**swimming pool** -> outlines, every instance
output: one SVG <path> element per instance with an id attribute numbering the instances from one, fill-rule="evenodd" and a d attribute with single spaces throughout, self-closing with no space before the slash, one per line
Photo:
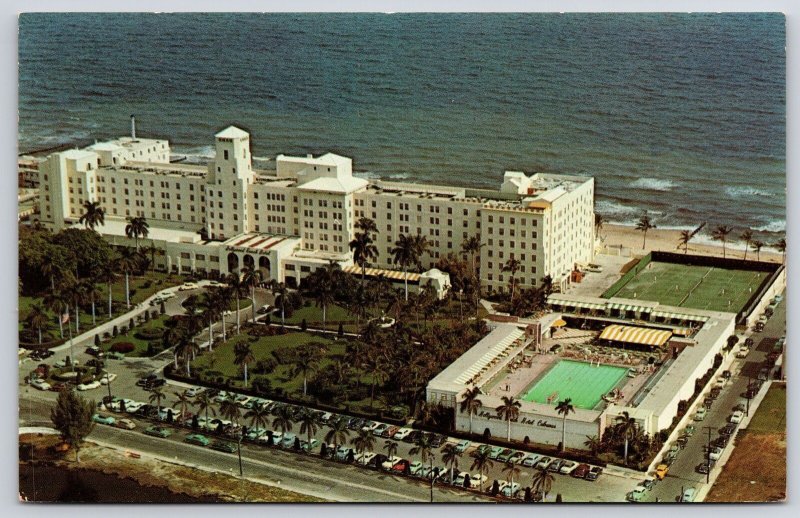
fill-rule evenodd
<path id="1" fill-rule="evenodd" d="M 604 394 L 609 393 L 627 375 L 627 368 L 604 365 L 593 365 L 583 362 L 567 360 L 561 360 L 530 387 L 520 398 L 525 401 L 556 405 L 558 401 L 568 398 L 572 398 L 572 403 L 576 408 L 591 409 L 595 408 Z"/>

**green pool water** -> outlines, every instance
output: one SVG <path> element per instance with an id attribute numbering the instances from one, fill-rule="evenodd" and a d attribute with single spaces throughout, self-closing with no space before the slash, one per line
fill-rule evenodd
<path id="1" fill-rule="evenodd" d="M 598 366 L 583 362 L 567 360 L 561 360 L 520 397 L 525 401 L 547 404 L 549 398 L 555 394 L 550 404 L 555 404 L 560 400 L 571 398 L 573 406 L 577 408 L 592 409 L 596 407 L 603 395 L 610 392 L 628 372 L 627 368 L 602 365 Z"/>

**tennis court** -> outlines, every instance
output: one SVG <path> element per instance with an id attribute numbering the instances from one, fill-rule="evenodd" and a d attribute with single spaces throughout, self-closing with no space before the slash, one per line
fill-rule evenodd
<path id="1" fill-rule="evenodd" d="M 627 368 L 604 365 L 592 365 L 588 363 L 568 360 L 561 360 L 555 365 L 528 389 L 520 398 L 525 401 L 555 405 L 561 400 L 571 397 L 573 406 L 577 408 L 592 409 L 596 407 L 603 396 L 615 388 L 628 372 Z"/>
<path id="2" fill-rule="evenodd" d="M 677 264 L 652 261 L 616 293 L 615 297 L 653 301 L 667 305 L 739 313 L 770 273 L 750 270 L 729 269 L 716 267 Z"/>

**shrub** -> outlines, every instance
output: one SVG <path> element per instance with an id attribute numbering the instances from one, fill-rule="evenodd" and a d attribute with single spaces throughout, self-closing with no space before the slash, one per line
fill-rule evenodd
<path id="1" fill-rule="evenodd" d="M 343 324 L 340 322 L 339 324 L 337 333 L 339 337 L 343 337 L 344 335 L 344 331 Z"/>
<path id="2" fill-rule="evenodd" d="M 150 313 L 147 311 L 145 311 L 143 315 L 144 319 L 144 322 L 149 322 L 150 318 Z"/>
<path id="3" fill-rule="evenodd" d="M 111 338 L 111 334 L 108 332 L 104 332 L 103 335 L 103 339 L 105 340 L 109 340 Z"/>
<path id="4" fill-rule="evenodd" d="M 162 328 L 152 327 L 150 328 L 143 328 L 137 331 L 134 336 L 143 340 L 149 341 L 158 339 L 162 338 L 164 334 L 164 330 Z"/>
<path id="5" fill-rule="evenodd" d="M 307 324 L 306 319 L 302 319 L 300 328 L 301 328 L 302 331 L 307 331 Z"/>
<path id="6" fill-rule="evenodd" d="M 152 310 L 150 313 L 151 319 L 156 319 L 158 316 L 158 311 L 156 310 Z"/>
<path id="7" fill-rule="evenodd" d="M 99 347 L 101 342 L 99 334 L 96 334 L 94 337 L 94 345 Z"/>
<path id="8" fill-rule="evenodd" d="M 165 305 L 166 304 L 162 301 L 160 305 L 160 314 L 163 315 L 166 313 Z"/>
<path id="9" fill-rule="evenodd" d="M 128 328 L 126 326 L 122 326 L 120 329 L 120 333 L 123 335 L 127 335 L 128 332 Z"/>
<path id="10" fill-rule="evenodd" d="M 119 342 L 111 345 L 110 351 L 114 352 L 123 353 L 127 353 L 132 352 L 135 348 L 135 344 L 128 342 Z"/>
<path id="11" fill-rule="evenodd" d="M 271 321 L 271 316 L 269 315 L 267 315 L 265 320 L 266 326 L 271 326 L 272 322 Z"/>
<path id="12" fill-rule="evenodd" d="M 112 332 L 112 336 L 115 337 L 117 337 L 119 333 L 118 328 L 116 325 L 113 328 Z"/>
<path id="13" fill-rule="evenodd" d="M 135 326 L 135 323 L 133 318 L 131 318 L 129 322 L 128 329 L 132 330 Z"/>

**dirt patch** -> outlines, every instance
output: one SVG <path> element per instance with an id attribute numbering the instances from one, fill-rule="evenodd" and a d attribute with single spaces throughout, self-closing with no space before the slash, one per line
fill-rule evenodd
<path id="1" fill-rule="evenodd" d="M 124 452 L 87 442 L 81 449 L 80 464 L 74 462 L 74 452 L 53 453 L 51 447 L 60 442 L 57 436 L 47 435 L 23 435 L 19 437 L 21 444 L 33 444 L 32 458 L 37 462 L 45 461 L 63 469 L 90 469 L 131 479 L 144 486 L 163 487 L 174 493 L 179 493 L 200 498 L 212 497 L 220 501 L 237 502 L 276 502 L 280 503 L 303 502 L 324 502 L 321 499 L 218 473 L 214 473 L 173 464 L 148 457 L 132 458 Z"/>
<path id="2" fill-rule="evenodd" d="M 707 502 L 770 502 L 786 500 L 786 434 L 756 434 L 743 432 L 731 457 L 705 500 Z"/>

